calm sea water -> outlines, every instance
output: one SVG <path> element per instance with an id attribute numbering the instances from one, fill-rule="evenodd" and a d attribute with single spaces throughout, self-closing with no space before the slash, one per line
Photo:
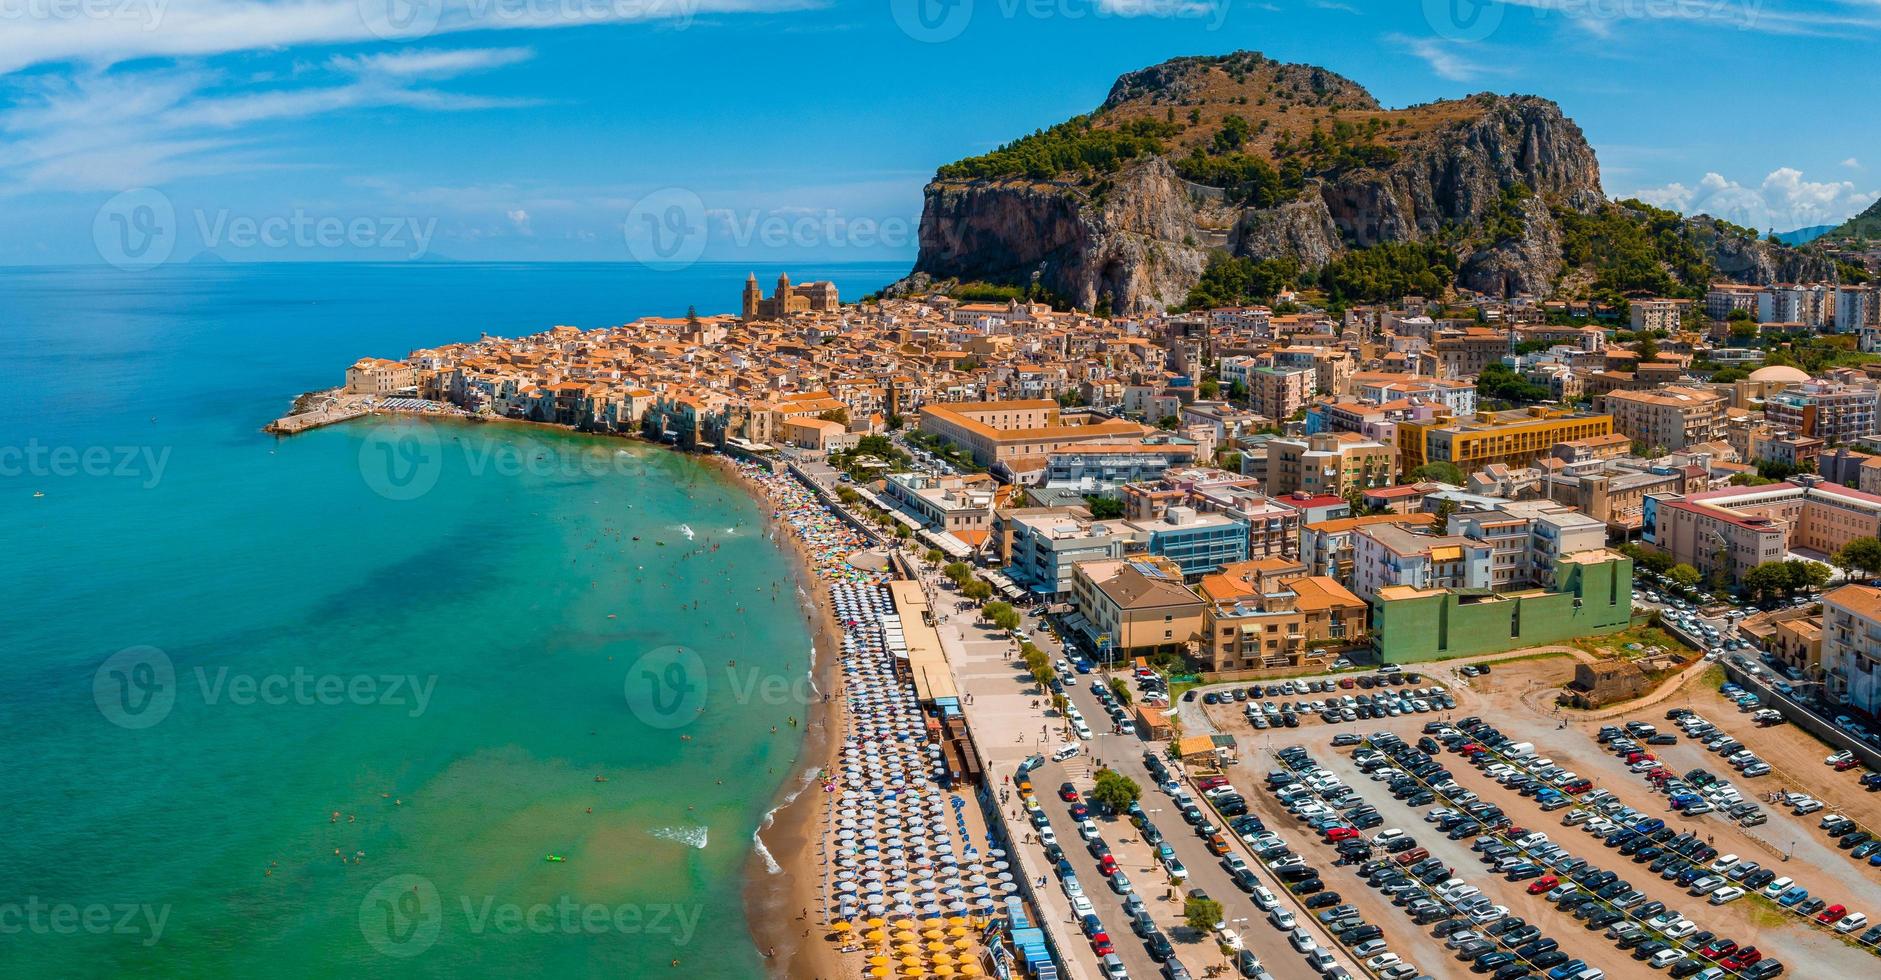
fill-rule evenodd
<path id="1" fill-rule="evenodd" d="M 9 810 L 0 845 L 0 953 L 11 975 L 648 975 L 750 977 L 762 969 L 746 928 L 740 890 L 753 833 L 778 787 L 795 776 L 810 641 L 783 556 L 762 532 L 759 508 L 709 470 L 671 453 L 510 425 L 357 423 L 279 440 L 258 432 L 299 391 L 336 384 L 353 357 L 563 324 L 596 328 L 644 314 L 733 309 L 746 268 L 702 266 L 667 275 L 618 266 L 276 266 L 181 267 L 138 276 L 94 270 L 0 270 L 0 356 L 11 369 L 0 391 L 0 638 L 0 792 Z M 832 278 L 852 297 L 895 279 L 901 267 L 790 268 L 795 279 Z"/>

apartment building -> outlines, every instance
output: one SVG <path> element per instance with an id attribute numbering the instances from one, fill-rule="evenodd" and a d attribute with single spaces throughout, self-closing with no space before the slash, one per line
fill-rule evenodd
<path id="1" fill-rule="evenodd" d="M 1204 577 L 1198 589 L 1203 600 L 1201 642 L 1197 652 L 1206 670 L 1219 672 L 1299 665 L 1308 658 L 1325 656 L 1366 639 L 1368 605 L 1330 577 L 1305 575 L 1302 566 L 1292 562 L 1269 560 L 1236 564 Z"/>
<path id="2" fill-rule="evenodd" d="M 1881 590 L 1868 585 L 1846 585 L 1824 595 L 1820 645 L 1823 680 L 1831 697 L 1871 713 L 1881 711 Z"/>
<path id="3" fill-rule="evenodd" d="M 1133 559 L 1085 561 L 1075 565 L 1072 599 L 1076 613 L 1071 625 L 1106 659 L 1167 651 L 1186 651 L 1203 629 L 1203 600 L 1183 584 L 1183 572 L 1169 562 Z"/>
<path id="4" fill-rule="evenodd" d="M 1195 446 L 1186 440 L 1149 443 L 1081 444 L 1056 450 L 1049 455 L 1042 473 L 1042 483 L 1046 488 L 1074 490 L 1086 494 L 1108 494 L 1126 484 L 1157 479 L 1168 469 L 1193 465 L 1196 455 Z"/>
<path id="5" fill-rule="evenodd" d="M 1767 420 L 1772 427 L 1819 439 L 1830 445 L 1855 441 L 1875 433 L 1877 402 L 1881 394 L 1874 386 L 1811 380 L 1787 388 L 1766 397 L 1764 405 Z"/>
<path id="6" fill-rule="evenodd" d="M 1388 486 L 1395 481 L 1396 451 L 1393 446 L 1369 440 L 1352 433 L 1323 433 L 1299 439 L 1278 438 L 1268 441 L 1264 487 L 1271 494 L 1303 493 L 1344 497 L 1352 492 Z"/>
<path id="7" fill-rule="evenodd" d="M 1645 445 L 1675 451 L 1697 443 L 1708 442 L 1723 438 L 1727 399 L 1718 393 L 1686 387 L 1668 387 L 1650 391 L 1613 391 L 1603 398 L 1603 408 L 1611 416 L 1614 430 Z"/>
<path id="8" fill-rule="evenodd" d="M 1683 309 L 1691 304 L 1689 300 L 1659 298 L 1634 299 L 1630 303 L 1631 328 L 1634 333 L 1659 330 L 1674 335 L 1681 329 Z"/>
<path id="9" fill-rule="evenodd" d="M 1215 571 L 1222 566 L 1248 560 L 1249 530 L 1247 525 L 1233 516 L 1217 513 L 1201 513 L 1190 506 L 1169 507 L 1161 519 L 1150 521 L 1126 521 L 1122 523 L 1146 546 L 1148 553 L 1173 560 L 1185 575 L 1192 576 Z"/>
<path id="10" fill-rule="evenodd" d="M 995 515 L 995 533 L 1005 550 L 1006 574 L 1015 584 L 1044 599 L 1061 599 L 1072 593 L 1074 565 L 1083 561 L 1123 557 L 1134 535 L 1116 522 L 1093 521 L 1064 508 L 1026 508 L 998 511 Z"/>
<path id="11" fill-rule="evenodd" d="M 1355 558 L 1355 534 L 1362 529 L 1391 526 L 1407 529 L 1426 529 L 1434 526 L 1435 516 L 1430 513 L 1407 514 L 1385 514 L 1338 518 L 1302 523 L 1299 558 L 1310 574 L 1331 577 L 1343 583 L 1351 583 Z"/>
<path id="12" fill-rule="evenodd" d="M 1316 372 L 1310 368 L 1257 367 L 1248 372 L 1247 386 L 1251 410 L 1257 414 L 1273 420 L 1286 420 L 1303 411 L 1311 401 L 1318 390 Z"/>
<path id="13" fill-rule="evenodd" d="M 982 474 L 974 483 L 958 475 L 942 476 L 916 472 L 890 474 L 885 480 L 884 491 L 887 498 L 931 529 L 953 534 L 970 544 L 983 542 L 992 529 L 992 510 L 995 494 L 991 481 Z"/>

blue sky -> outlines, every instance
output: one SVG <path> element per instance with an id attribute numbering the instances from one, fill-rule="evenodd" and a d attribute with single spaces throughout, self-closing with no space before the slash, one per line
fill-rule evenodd
<path id="1" fill-rule="evenodd" d="M 1874 124 L 1881 0 L 1255 0 L 0 0 L 0 264 L 184 261 L 207 249 L 232 260 L 502 260 L 875 259 L 913 256 L 921 188 L 936 166 L 1096 106 L 1117 74 L 1174 56 L 1246 49 L 1338 70 L 1393 107 L 1482 91 L 1534 93 L 1560 101 L 1598 150 L 1607 191 L 1778 230 L 1839 221 L 1881 195 L 1881 131 Z M 163 248 L 123 253 L 124 243 L 156 232 Z"/>

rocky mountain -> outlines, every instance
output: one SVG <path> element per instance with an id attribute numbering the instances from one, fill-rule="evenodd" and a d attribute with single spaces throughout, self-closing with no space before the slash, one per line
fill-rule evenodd
<path id="1" fill-rule="evenodd" d="M 1287 260 L 1310 274 L 1352 253 L 1391 243 L 1437 243 L 1454 254 L 1457 284 L 1488 293 L 1551 295 L 1567 285 L 1611 285 L 1614 277 L 1570 268 L 1576 240 L 1567 227 L 1573 216 L 1617 213 L 1601 191 L 1598 161 L 1580 128 L 1548 99 L 1486 94 L 1399 109 L 1385 109 L 1359 84 L 1319 67 L 1280 63 L 1243 51 L 1228 56 L 1182 58 L 1124 75 L 1096 111 L 942 168 L 926 189 L 916 273 L 893 290 L 909 293 L 953 282 L 981 282 L 1032 288 L 1089 309 L 1135 312 L 1181 305 L 1212 262 L 1225 255 L 1246 261 Z M 1725 234 L 1712 227 L 1703 246 L 1729 259 L 1718 266 L 1756 282 L 1800 261 L 1759 242 L 1753 233 Z"/>
<path id="2" fill-rule="evenodd" d="M 1845 241 L 1859 238 L 1869 240 L 1881 239 L 1881 200 L 1878 200 L 1860 214 L 1841 225 L 1826 232 L 1822 237 L 1829 240 Z"/>

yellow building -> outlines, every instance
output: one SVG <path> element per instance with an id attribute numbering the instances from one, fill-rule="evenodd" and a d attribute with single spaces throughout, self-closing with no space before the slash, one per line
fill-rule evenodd
<path id="1" fill-rule="evenodd" d="M 1401 471 L 1407 473 L 1429 462 L 1450 462 L 1467 474 L 1495 462 L 1522 467 L 1547 454 L 1558 443 L 1609 435 L 1614 429 L 1611 415 L 1537 408 L 1496 413 L 1480 413 L 1467 420 L 1398 421 L 1396 428 Z"/>

